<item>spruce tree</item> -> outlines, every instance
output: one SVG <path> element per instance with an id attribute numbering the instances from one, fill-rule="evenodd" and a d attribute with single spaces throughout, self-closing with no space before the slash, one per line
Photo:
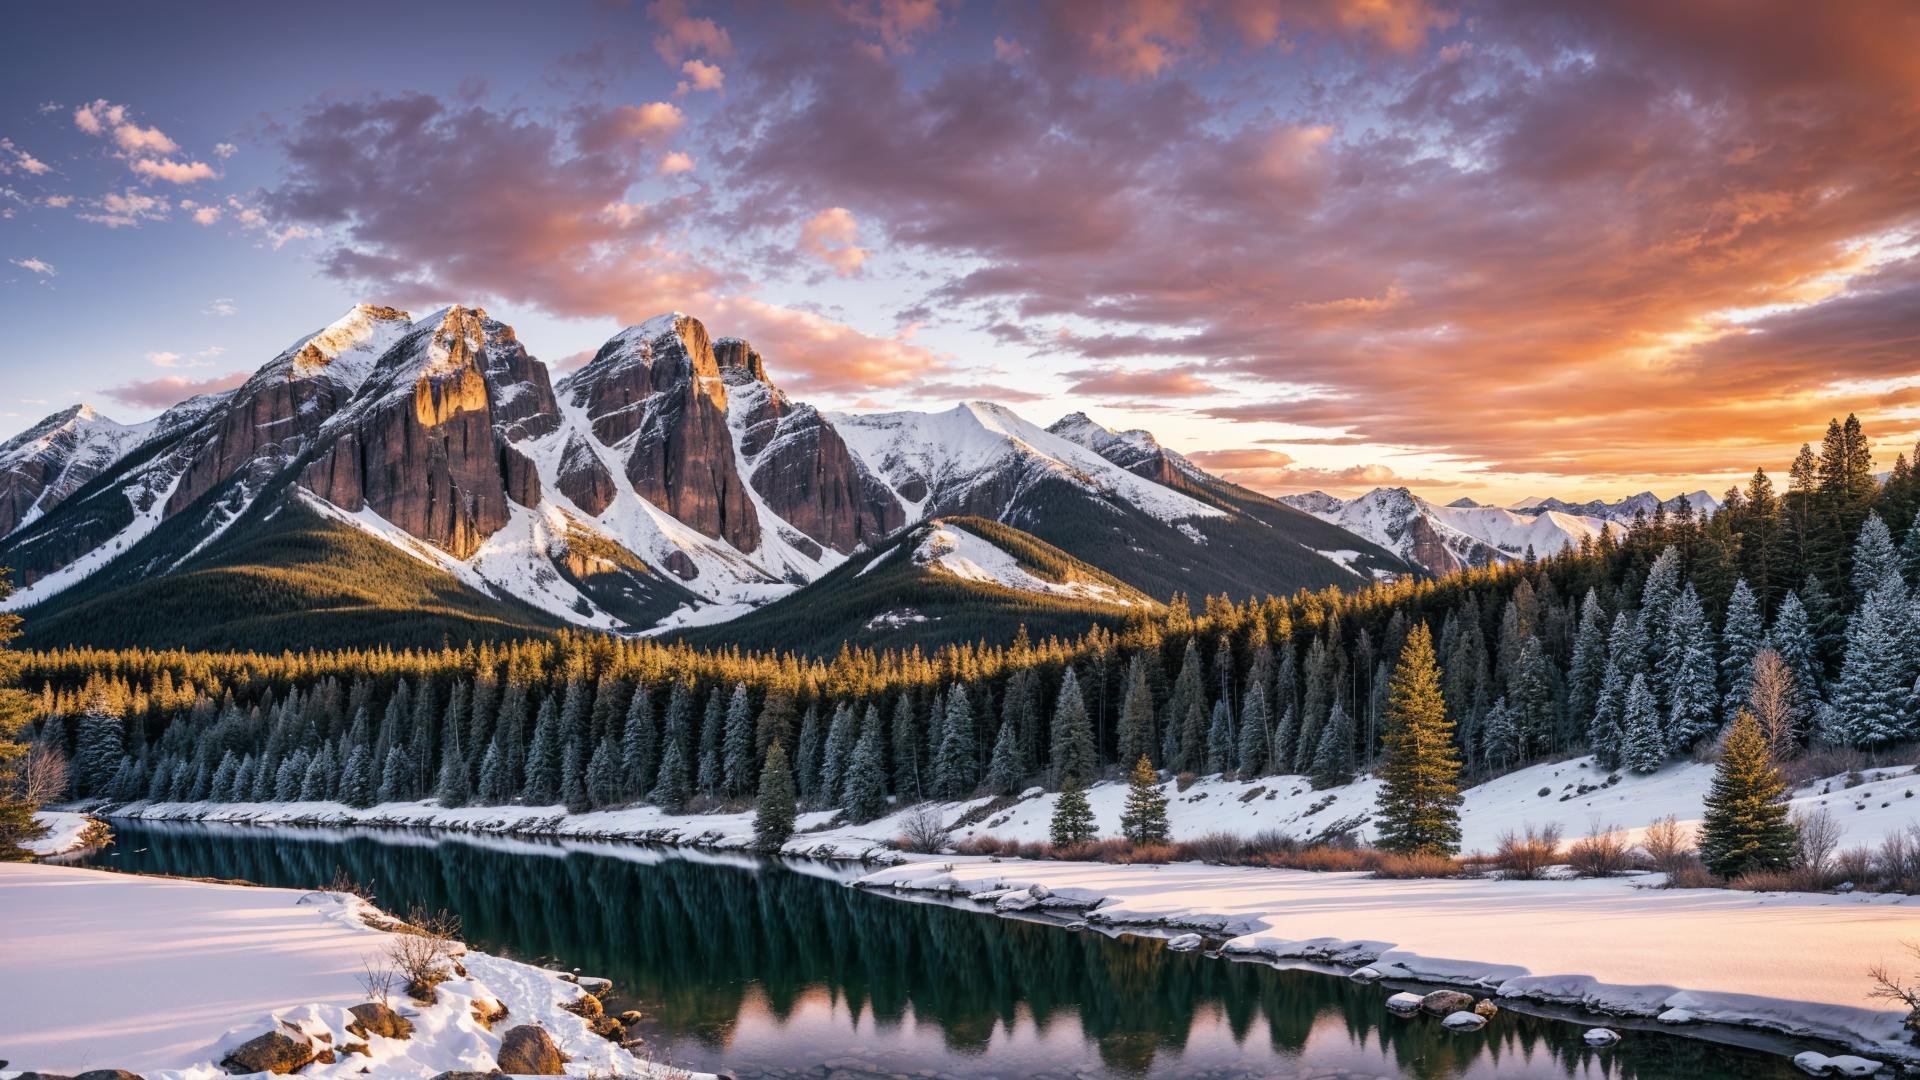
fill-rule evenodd
<path id="1" fill-rule="evenodd" d="M 1877 591 L 1870 593 L 1849 623 L 1845 656 L 1833 696 L 1833 709 L 1826 714 L 1823 742 L 1864 748 L 1878 747 L 1910 735 L 1908 704 L 1910 693 L 1909 682 L 1902 674 L 1907 665 L 1900 637 L 1889 625 L 1905 613 L 1891 606 L 1887 594 Z"/>
<path id="2" fill-rule="evenodd" d="M 522 793 L 523 802 L 530 806 L 549 806 L 559 801 L 562 776 L 563 749 L 559 742 L 558 722 L 553 697 L 549 696 L 542 702 L 534 724 L 532 738 L 527 751 L 525 784 Z"/>
<path id="3" fill-rule="evenodd" d="M 621 737 L 622 795 L 628 799 L 643 797 L 657 774 L 659 737 L 654 720 L 650 690 L 643 684 L 636 687 L 630 700 Z"/>
<path id="4" fill-rule="evenodd" d="M 1021 767 L 1018 732 L 1013 717 L 1007 716 L 1002 720 L 994 742 L 984 786 L 988 792 L 998 795 L 1010 795 L 1018 792 L 1023 775 Z"/>
<path id="5" fill-rule="evenodd" d="M 390 747 L 383 767 L 381 783 L 375 795 L 380 803 L 409 801 L 413 798 L 412 785 L 413 769 L 405 749 L 397 743 Z"/>
<path id="6" fill-rule="evenodd" d="M 435 788 L 434 795 L 440 806 L 448 808 L 455 808 L 467 805 L 472 795 L 469 779 L 469 766 L 462 748 L 459 725 L 450 725 L 447 730 L 442 749 L 442 755 Z"/>
<path id="7" fill-rule="evenodd" d="M 754 824 L 756 844 L 762 851 L 777 852 L 793 833 L 797 817 L 797 794 L 785 746 L 776 738 L 770 745 L 761 771 Z"/>
<path id="8" fill-rule="evenodd" d="M 102 694 L 95 694 L 77 723 L 72 771 L 72 782 L 76 794 L 83 798 L 101 795 L 115 772 L 124 749 L 124 725 Z"/>
<path id="9" fill-rule="evenodd" d="M 1268 761 L 1270 773 L 1285 773 L 1293 771 L 1297 728 L 1297 708 L 1288 702 L 1279 712 L 1274 724 Z M 1281 700 L 1286 701 L 1286 695 L 1281 695 Z"/>
<path id="10" fill-rule="evenodd" d="M 1824 690 L 1819 649 L 1807 613 L 1798 593 L 1787 593 L 1768 635 L 1768 643 L 1780 657 L 1792 676 L 1800 698 L 1808 704 L 1818 699 Z"/>
<path id="11" fill-rule="evenodd" d="M 810 804 L 814 802 L 818 791 L 822 754 L 818 704 L 809 704 L 803 718 L 797 745 L 797 758 L 794 764 L 800 800 Z"/>
<path id="12" fill-rule="evenodd" d="M 1169 841 L 1170 830 L 1167 814 L 1167 798 L 1159 789 L 1159 779 L 1148 757 L 1142 756 L 1135 763 L 1129 775 L 1129 789 L 1124 810 L 1120 819 L 1121 833 L 1132 845 L 1163 844 Z"/>
<path id="13" fill-rule="evenodd" d="M 721 691 L 716 687 L 708 696 L 700 730 L 697 781 L 699 791 L 710 798 L 719 792 L 723 782 L 722 746 L 725 711 L 721 702 Z"/>
<path id="14" fill-rule="evenodd" d="M 1085 792 L 1074 778 L 1069 777 L 1059 790 L 1050 822 L 1050 841 L 1055 849 L 1070 849 L 1092 842 L 1097 835 L 1094 816 Z"/>
<path id="15" fill-rule="evenodd" d="M 1120 761 L 1137 760 L 1140 756 L 1154 754 L 1158 749 L 1155 728 L 1155 709 L 1146 666 L 1147 658 L 1144 652 L 1135 654 L 1129 664 L 1126 689 L 1117 730 L 1117 754 Z"/>
<path id="16" fill-rule="evenodd" d="M 896 793 L 906 800 L 916 801 L 924 797 L 922 774 L 924 755 L 919 726 L 910 695 L 904 692 L 897 698 L 892 719 L 893 759 L 893 773 Z"/>
<path id="17" fill-rule="evenodd" d="M 1458 817 L 1460 761 L 1453 743 L 1454 725 L 1446 713 L 1430 630 L 1423 621 L 1412 628 L 1390 681 L 1385 734 L 1385 755 L 1377 771 L 1382 783 L 1376 818 L 1379 846 L 1392 851 L 1453 854 L 1459 848 L 1460 832 Z"/>
<path id="18" fill-rule="evenodd" d="M 1601 766 L 1610 769 L 1619 766 L 1623 741 L 1623 717 L 1628 683 L 1618 665 L 1609 658 L 1600 683 L 1587 733 L 1588 746 Z"/>
<path id="19" fill-rule="evenodd" d="M 312 760 L 305 748 L 300 748 L 283 760 L 276 777 L 275 800 L 282 802 L 294 802 L 300 799 L 307 769 Z M 185 793 L 178 790 L 170 776 L 168 792 L 170 798 L 183 798 Z M 172 766 L 176 770 L 185 763 L 175 761 Z M 404 766 L 404 751 L 401 751 L 401 761 Z M 401 782 L 405 783 L 406 777 L 401 777 Z"/>
<path id="20" fill-rule="evenodd" d="M 723 779 L 725 794 L 730 798 L 739 798 L 750 793 L 753 777 L 755 746 L 755 728 L 750 709 L 748 690 L 744 682 L 738 682 L 735 686 L 727 708 L 725 731 L 722 750 L 723 758 Z"/>
<path id="21" fill-rule="evenodd" d="M 1650 773 L 1659 769 L 1667 757 L 1668 743 L 1657 705 L 1644 674 L 1636 674 L 1629 688 L 1622 718 L 1621 764 L 1635 772 Z"/>
<path id="22" fill-rule="evenodd" d="M 1717 731 L 1718 684 L 1711 628 L 1694 588 L 1689 584 L 1674 605 L 1668 624 L 1667 675 L 1668 697 L 1667 744 L 1669 751 L 1683 751 Z"/>
<path id="23" fill-rule="evenodd" d="M 218 766 L 215 771 L 210 794 L 211 800 L 217 802 L 230 802 L 237 801 L 234 787 L 239 770 L 239 762 L 233 751 L 229 749 L 224 753 Z"/>
<path id="24" fill-rule="evenodd" d="M 1231 708 L 1224 699 L 1215 703 L 1209 725 L 1207 738 L 1206 769 L 1209 773 L 1225 775 L 1234 770 L 1237 753 L 1231 719 Z"/>
<path id="25" fill-rule="evenodd" d="M 691 794 L 691 784 L 688 765 L 679 741 L 669 739 L 661 756 L 658 779 L 649 793 L 649 800 L 669 813 L 679 813 L 684 809 Z"/>
<path id="26" fill-rule="evenodd" d="M 1520 759 L 1519 747 L 1523 740 L 1521 712 L 1512 705 L 1507 697 L 1503 695 L 1495 701 L 1484 717 L 1478 745 L 1481 764 L 1495 770 L 1505 770 L 1514 766 Z"/>
<path id="27" fill-rule="evenodd" d="M 1568 688 L 1568 710 L 1574 723 L 1587 723 L 1591 742 L 1592 718 L 1596 715 L 1602 692 L 1609 657 L 1608 642 L 1609 624 L 1596 590 L 1589 588 L 1582 602 L 1567 679 Z"/>
<path id="28" fill-rule="evenodd" d="M 1763 645 L 1765 636 L 1758 597 L 1743 578 L 1736 582 L 1728 603 L 1726 617 L 1721 637 L 1721 657 L 1720 666 L 1723 714 L 1733 716 L 1746 700 L 1751 682 L 1753 659 Z"/>
<path id="29" fill-rule="evenodd" d="M 1072 667 L 1068 667 L 1063 678 L 1052 720 L 1050 754 L 1052 779 L 1056 787 L 1071 778 L 1087 784 L 1098 776 L 1099 766 L 1091 722 L 1076 672 Z"/>
<path id="30" fill-rule="evenodd" d="M 1165 714 L 1168 720 L 1162 744 L 1163 759 L 1176 773 L 1199 769 L 1204 764 L 1205 711 L 1201 662 L 1196 642 L 1190 639 L 1187 644 L 1181 667 L 1168 700 Z M 1195 709 L 1201 710 L 1198 724 L 1189 723 L 1189 718 Z"/>
<path id="31" fill-rule="evenodd" d="M 868 705 L 860 734 L 851 754 L 844 782 L 843 802 L 848 816 L 855 823 L 865 823 L 884 815 L 887 809 L 884 757 L 882 746 L 881 723 L 877 707 Z"/>
<path id="32" fill-rule="evenodd" d="M 1353 743 L 1356 725 L 1343 695 L 1336 698 L 1316 751 L 1309 775 L 1315 788 L 1325 788 L 1346 783 L 1353 778 Z"/>
<path id="33" fill-rule="evenodd" d="M 820 789 L 817 795 L 818 804 L 826 808 L 841 804 L 844 794 L 845 777 L 859 732 L 852 705 L 844 701 L 836 706 L 826 738 L 820 774 Z"/>
<path id="34" fill-rule="evenodd" d="M 478 793 L 480 803 L 489 806 L 506 805 L 512 801 L 513 785 L 502 749 L 498 731 L 490 744 L 481 764 Z"/>
<path id="35" fill-rule="evenodd" d="M 1753 871 L 1786 869 L 1791 864 L 1796 852 L 1796 830 L 1789 818 L 1785 798 L 1786 782 L 1772 762 L 1765 738 L 1752 714 L 1743 709 L 1737 715 L 1727 735 L 1723 754 L 1705 802 L 1705 813 L 1699 841 L 1700 854 L 1709 869 L 1720 876 L 1731 877 Z"/>
<path id="36" fill-rule="evenodd" d="M 942 726 L 942 738 L 933 767 L 933 795 L 937 798 L 951 801 L 968 797 L 976 787 L 976 744 L 973 731 L 974 721 L 969 695 L 964 684 L 955 683 L 947 696 L 946 714 Z"/>
<path id="37" fill-rule="evenodd" d="M 586 779 L 588 798 L 594 808 L 604 808 L 623 801 L 624 795 L 621 761 L 621 748 L 609 733 L 599 740 L 589 760 Z"/>
<path id="38" fill-rule="evenodd" d="M 1248 691 L 1245 697 L 1236 764 L 1239 778 L 1245 780 L 1262 775 L 1266 769 L 1267 753 L 1271 738 L 1271 712 L 1265 686 L 1256 681 Z"/>

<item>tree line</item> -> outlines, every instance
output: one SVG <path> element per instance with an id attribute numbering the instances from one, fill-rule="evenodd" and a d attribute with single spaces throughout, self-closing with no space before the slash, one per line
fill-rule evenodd
<path id="1" fill-rule="evenodd" d="M 70 760 L 70 794 L 79 798 L 244 801 L 336 800 L 356 805 L 434 797 L 444 803 L 563 805 L 578 811 L 646 801 L 674 811 L 747 804 L 772 779 L 805 807 L 837 808 L 866 821 L 896 802 L 1014 793 L 1031 784 L 1083 786 L 1139 763 L 1172 773 L 1303 774 L 1325 787 L 1373 766 L 1393 740 L 1395 665 L 1417 630 L 1430 637 L 1438 705 L 1467 778 L 1492 776 L 1546 758 L 1590 749 L 1604 765 L 1646 771 L 1715 738 L 1740 707 L 1757 702 L 1768 740 L 1784 752 L 1816 742 L 1872 749 L 1914 737 L 1920 634 L 1913 589 L 1920 571 L 1920 482 L 1903 454 L 1882 483 L 1852 416 L 1800 451 L 1782 493 L 1762 469 L 1710 516 L 1661 509 L 1561 552 L 1448 576 L 1237 602 L 1218 596 L 1073 637 L 881 652 L 844 646 L 832 660 L 566 632 L 553 639 L 430 650 L 335 650 L 273 655 L 75 648 L 7 655 L 20 687 L 21 739 L 56 750 Z"/>

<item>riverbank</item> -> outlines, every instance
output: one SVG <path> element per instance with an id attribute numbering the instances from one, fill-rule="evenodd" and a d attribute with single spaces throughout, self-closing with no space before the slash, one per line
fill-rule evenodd
<path id="1" fill-rule="evenodd" d="M 30 864 L 0 864 L 0 922 L 6 926 L 7 947 L 0 950 L 0 1044 L 11 1067 L 71 1072 L 100 1068 L 126 1068 L 153 1080 L 206 1080 L 228 1073 L 219 1063 L 247 1041 L 278 1030 L 336 1058 L 308 1064 L 299 1075 L 321 1077 L 395 1076 L 429 1077 L 448 1069 L 491 1070 L 510 1032 L 526 1024 L 543 1029 L 578 1074 L 685 1077 L 689 1074 L 654 1066 L 590 1030 L 587 1021 L 562 1007 L 585 992 L 554 972 L 471 951 L 458 958 L 464 973 L 438 985 L 433 1005 L 418 1004 L 396 989 L 390 1004 L 412 1027 L 405 1039 L 354 1029 L 353 1007 L 370 1001 L 362 981 L 367 965 L 379 970 L 396 935 L 376 927 L 389 920 L 357 897 Z"/>
<path id="2" fill-rule="evenodd" d="M 104 845 L 110 839 L 111 833 L 105 823 L 88 814 L 70 811 L 40 810 L 34 813 L 36 822 L 48 828 L 48 835 L 24 845 L 27 851 L 38 858 L 50 858 L 67 855 Z"/>
<path id="3" fill-rule="evenodd" d="M 1279 961 L 1312 960 L 1400 979 L 1460 986 L 1499 996 L 1574 1006 L 1604 1015 L 1651 1017 L 1674 1023 L 1712 1022 L 1828 1041 L 1883 1059 L 1920 1063 L 1920 1051 L 1905 1037 L 1904 1013 L 1870 997 L 1869 966 L 1885 962 L 1902 971 L 1903 941 L 1920 939 L 1920 904 L 1907 896 L 1796 894 L 1648 888 L 1647 877 L 1526 882 L 1487 879 L 1379 880 L 1365 875 L 1197 865 L 1120 865 L 959 857 L 915 858 L 861 877 L 855 885 L 881 894 L 961 896 L 1009 915 L 1051 911 L 1106 928 L 1198 932 L 1228 957 Z"/>

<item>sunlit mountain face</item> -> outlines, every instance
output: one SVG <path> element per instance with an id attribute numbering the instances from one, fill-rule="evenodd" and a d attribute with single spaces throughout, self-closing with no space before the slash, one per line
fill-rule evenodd
<path id="1" fill-rule="evenodd" d="M 1549 6 L 1448 0 L 997 5 L 895 0 L 785 6 L 655 1 L 547 9 L 505 4 L 342 5 L 267 10 L 233 3 L 180 12 L 73 4 L 10 11 L 14 55 L 0 97 L 0 304 L 13 338 L 0 365 L 0 407 L 9 436 L 80 402 L 131 425 L 196 395 L 233 389 L 283 346 L 288 326 L 318 326 L 359 302 L 427 313 L 455 303 L 509 312 L 533 356 L 563 376 L 619 329 L 664 311 L 692 311 L 781 360 L 783 386 L 824 410 L 931 410 L 987 398 L 1045 418 L 1083 410 L 1109 430 L 1146 429 L 1203 468 L 1269 494 L 1407 487 L 1439 505 L 1464 497 L 1499 507 L 1545 492 L 1572 505 L 1646 490 L 1720 493 L 1760 465 L 1779 472 L 1829 417 L 1862 412 L 1882 470 L 1914 442 L 1915 176 L 1920 174 L 1920 13 L 1900 2 Z"/>

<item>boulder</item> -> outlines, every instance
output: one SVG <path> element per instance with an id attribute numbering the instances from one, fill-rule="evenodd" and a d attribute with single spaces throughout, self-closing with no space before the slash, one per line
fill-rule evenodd
<path id="1" fill-rule="evenodd" d="M 1188 933 L 1177 936 L 1168 942 L 1166 948 L 1171 951 L 1181 952 L 1201 949 L 1204 945 L 1204 939 L 1198 933 Z"/>
<path id="2" fill-rule="evenodd" d="M 599 1015 L 588 1020 L 587 1025 L 590 1031 L 601 1037 L 617 1043 L 624 1041 L 626 1034 L 624 1025 L 616 1018 L 604 1015 Z"/>
<path id="3" fill-rule="evenodd" d="M 1442 1021 L 1444 1026 L 1453 1031 L 1477 1031 L 1486 1025 L 1487 1019 L 1473 1012 L 1467 1011 L 1457 1011 L 1447 1015 Z"/>
<path id="4" fill-rule="evenodd" d="M 280 1075 L 290 1073 L 312 1062 L 317 1055 L 313 1041 L 302 1032 L 284 1026 L 255 1037 L 229 1053 L 219 1064 L 231 1073 L 239 1074 L 264 1072 Z"/>
<path id="5" fill-rule="evenodd" d="M 1670 1025 L 1683 1025 L 1695 1022 L 1696 1016 L 1689 1009 L 1675 1007 L 1658 1014 L 1656 1020 L 1660 1023 Z"/>
<path id="6" fill-rule="evenodd" d="M 97 1069 L 84 1072 L 75 1077 L 74 1080 L 145 1080 L 138 1074 L 127 1070 L 117 1069 Z"/>
<path id="7" fill-rule="evenodd" d="M 431 1080 L 492 1080 L 506 1075 L 497 1069 L 485 1072 L 468 1070 L 448 1070 L 435 1075 Z"/>
<path id="8" fill-rule="evenodd" d="M 624 1023 L 630 1025 L 638 1023 L 643 1019 L 643 1015 L 640 1011 L 629 1009 L 619 1014 L 620 1020 Z"/>
<path id="9" fill-rule="evenodd" d="M 1448 990 L 1436 990 L 1424 996 L 1421 1000 L 1421 1009 L 1432 1015 L 1444 1017 L 1456 1012 L 1471 1011 L 1475 999 L 1469 994 L 1460 991 Z"/>
<path id="10" fill-rule="evenodd" d="M 484 1029 L 491 1031 L 493 1026 L 508 1016 L 508 1010 L 504 1003 L 477 999 L 472 1003 L 471 1016 Z"/>
<path id="11" fill-rule="evenodd" d="M 409 1039 L 413 1031 L 413 1023 L 384 1003 L 369 1002 L 354 1006 L 349 1010 L 356 1019 L 347 1025 L 347 1032 L 364 1038 L 373 1035 L 402 1040 Z"/>
<path id="12" fill-rule="evenodd" d="M 1386 1002 L 1387 1009 L 1401 1013 L 1412 1013 L 1420 1010 L 1424 999 L 1419 995 L 1406 992 L 1401 992 L 1393 994 Z"/>
<path id="13" fill-rule="evenodd" d="M 579 998 L 569 1002 L 563 1002 L 560 1007 L 581 1017 L 589 1019 L 603 1015 L 605 1009 L 599 999 L 590 993 L 583 993 Z"/>
<path id="14" fill-rule="evenodd" d="M 1602 1027 L 1596 1027 L 1585 1032 L 1583 1040 L 1588 1047 L 1603 1047 L 1610 1046 L 1618 1042 L 1620 1038 L 1618 1033 L 1610 1029 Z"/>
<path id="15" fill-rule="evenodd" d="M 508 1030 L 502 1037 L 501 1046 L 496 1056 L 496 1064 L 501 1071 L 516 1075 L 563 1075 L 565 1059 L 545 1029 L 532 1025 L 520 1025 Z"/>
<path id="16" fill-rule="evenodd" d="M 1490 1019 L 1499 1012 L 1499 1007 L 1490 999 L 1483 999 L 1474 1005 L 1472 1011 L 1477 1015 L 1485 1019 Z"/>
<path id="17" fill-rule="evenodd" d="M 1812 1076 L 1836 1076 L 1865 1077 L 1875 1075 L 1882 1067 L 1882 1062 L 1853 1055 L 1827 1056 L 1811 1050 L 1795 1055 L 1793 1062 L 1796 1067 Z"/>
<path id="18" fill-rule="evenodd" d="M 1383 977 L 1381 972 L 1370 966 L 1364 966 L 1349 973 L 1348 978 L 1353 981 L 1363 983 L 1374 983 Z"/>

